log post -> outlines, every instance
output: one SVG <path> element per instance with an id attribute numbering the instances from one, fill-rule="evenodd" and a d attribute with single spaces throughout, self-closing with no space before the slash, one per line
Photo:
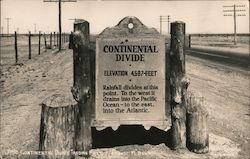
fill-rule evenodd
<path id="1" fill-rule="evenodd" d="M 185 75 L 185 54 L 184 50 L 185 44 L 185 23 L 177 21 L 178 22 L 175 22 L 171 23 L 171 35 L 170 58 L 170 80 L 171 102 L 170 100 L 171 108 L 171 113 L 172 125 L 171 129 L 172 137 L 172 149 L 186 148 L 186 113 L 185 98 L 186 90 L 188 86 L 189 82 Z"/>
<path id="2" fill-rule="evenodd" d="M 78 103 L 79 115 L 78 113 L 77 119 L 75 139 L 75 151 L 81 151 L 89 153 L 92 146 L 91 125 L 91 112 L 93 104 L 93 100 L 92 85 L 94 82 L 91 78 L 91 55 L 89 37 L 89 23 L 84 20 L 79 20 L 74 23 L 73 44 L 73 48 L 74 70 L 74 78 L 72 90 L 72 93 L 75 99 Z"/>
<path id="3" fill-rule="evenodd" d="M 43 101 L 42 105 L 41 120 L 40 130 L 39 151 L 44 151 L 46 155 L 41 155 L 37 158 L 44 159 L 50 158 L 57 159 L 68 159 L 73 158 L 74 155 L 70 152 L 73 150 L 73 140 L 75 133 L 75 125 L 77 110 L 77 102 L 73 98 L 71 94 L 66 95 L 64 94 L 54 94 Z"/>
<path id="4" fill-rule="evenodd" d="M 200 96 L 196 97 L 192 94 L 194 93 L 188 93 L 187 98 L 186 96 L 187 114 L 187 148 L 191 151 L 192 151 L 196 153 L 207 153 L 209 150 L 209 139 L 207 121 L 207 117 L 208 115 L 206 110 L 204 106 L 203 97 Z"/>
<path id="5" fill-rule="evenodd" d="M 18 53 L 17 40 L 17 32 L 15 30 L 15 57 L 16 65 L 18 62 Z"/>

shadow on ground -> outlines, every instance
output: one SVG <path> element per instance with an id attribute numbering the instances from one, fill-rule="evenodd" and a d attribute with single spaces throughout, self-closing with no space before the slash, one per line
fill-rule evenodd
<path id="1" fill-rule="evenodd" d="M 133 145 L 137 144 L 138 145 L 142 145 L 147 144 L 156 145 L 164 143 L 165 144 L 169 147 L 171 147 L 170 142 L 171 144 L 170 135 L 170 129 L 166 132 L 162 130 L 152 127 L 148 130 L 145 130 L 143 126 L 139 125 L 131 125 L 127 126 L 121 126 L 115 131 L 114 131 L 109 127 L 101 131 L 97 131 L 94 127 L 92 129 L 93 149 L 98 148 L 109 148 L 117 146 Z"/>

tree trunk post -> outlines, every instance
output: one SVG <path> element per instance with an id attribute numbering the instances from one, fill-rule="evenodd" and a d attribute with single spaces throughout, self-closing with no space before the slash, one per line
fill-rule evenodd
<path id="1" fill-rule="evenodd" d="M 39 151 L 47 152 L 46 155 L 39 155 L 38 158 L 41 159 L 69 159 L 75 156 L 70 152 L 74 149 L 74 144 L 75 126 L 77 111 L 77 102 L 73 98 L 71 94 L 68 94 L 55 94 L 45 99 L 41 105 L 42 107 L 41 117 L 40 132 L 39 147 Z"/>
<path id="2" fill-rule="evenodd" d="M 75 146 L 75 151 L 82 151 L 88 153 L 92 146 L 91 125 L 91 112 L 93 104 L 93 94 L 92 85 L 93 79 L 91 79 L 91 55 L 89 39 L 89 23 L 84 20 L 80 20 L 76 22 L 75 21 L 74 25 L 73 44 L 74 42 L 73 48 L 74 70 L 74 81 L 72 91 L 73 96 L 78 103 L 79 114 L 78 114 L 76 123 Z"/>
<path id="3" fill-rule="evenodd" d="M 15 30 L 15 57 L 16 65 L 18 62 L 18 53 L 17 40 L 17 32 Z"/>
<path id="4" fill-rule="evenodd" d="M 31 59 L 31 32 L 29 32 L 29 57 L 27 58 Z"/>
<path id="5" fill-rule="evenodd" d="M 185 44 L 185 23 L 183 22 L 178 21 L 176 22 L 171 23 L 171 35 L 170 58 L 170 80 L 171 102 L 170 100 L 171 107 L 171 111 L 172 125 L 171 129 L 172 137 L 172 149 L 186 148 L 186 113 L 185 98 L 186 90 L 188 86 L 189 82 L 185 75 L 185 54 L 184 50 Z"/>
<path id="6" fill-rule="evenodd" d="M 207 153 L 209 150 L 209 139 L 207 121 L 208 114 L 204 106 L 203 97 L 200 96 L 196 97 L 191 93 L 188 93 L 186 98 L 187 108 L 187 148 L 191 151 L 195 152 L 196 153 Z"/>

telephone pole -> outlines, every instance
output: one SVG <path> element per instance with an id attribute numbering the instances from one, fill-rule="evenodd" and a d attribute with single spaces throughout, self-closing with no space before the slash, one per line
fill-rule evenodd
<path id="1" fill-rule="evenodd" d="M 9 35 L 9 21 L 12 19 L 8 17 L 4 19 L 8 20 L 7 21 L 7 35 Z"/>
<path id="2" fill-rule="evenodd" d="M 77 0 L 44 0 L 44 2 L 58 2 L 59 16 L 59 51 L 61 51 L 62 39 L 61 40 L 62 35 L 62 31 L 61 18 L 62 15 L 61 10 L 61 3 L 64 2 L 77 2 Z"/>
<path id="3" fill-rule="evenodd" d="M 162 22 L 168 22 L 168 35 L 170 33 L 169 29 L 170 19 L 170 15 L 166 16 L 160 16 L 160 34 L 162 34 Z"/>
<path id="4" fill-rule="evenodd" d="M 224 9 L 225 7 L 225 10 L 223 10 L 224 14 L 224 16 L 233 16 L 234 22 L 234 45 L 238 44 L 237 43 L 237 31 L 236 27 L 237 28 L 236 24 L 237 24 L 236 18 L 239 16 L 247 16 L 243 13 L 247 10 L 244 9 L 245 5 L 237 5 L 233 4 L 235 5 L 223 6 Z"/>

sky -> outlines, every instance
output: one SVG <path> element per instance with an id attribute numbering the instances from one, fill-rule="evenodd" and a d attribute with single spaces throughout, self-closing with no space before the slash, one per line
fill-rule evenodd
<path id="1" fill-rule="evenodd" d="M 140 19 L 142 23 L 149 27 L 153 27 L 159 30 L 160 26 L 159 17 L 160 15 L 165 16 L 170 15 L 170 21 L 182 21 L 186 23 L 186 33 L 233 33 L 234 29 L 233 16 L 223 16 L 223 9 L 229 9 L 222 6 L 235 4 L 240 5 L 246 5 L 243 9 L 247 10 L 243 12 L 246 16 L 240 16 L 236 18 L 237 26 L 237 33 L 249 33 L 249 0 L 230 0 L 222 1 L 218 0 L 208 1 L 202 1 L 196 0 L 191 1 L 187 0 L 177 1 L 172 0 L 168 1 L 160 0 L 162 1 L 153 0 L 141 1 L 112 0 L 108 1 L 100 0 L 79 0 L 76 2 L 66 2 L 62 3 L 62 26 L 63 32 L 69 32 L 73 30 L 73 20 L 68 20 L 76 18 L 87 20 L 90 24 L 90 32 L 96 34 L 100 33 L 103 29 L 117 25 L 121 19 L 127 16 L 135 16 Z M 5 34 L 7 31 L 7 21 L 5 18 L 11 18 L 9 22 L 10 29 L 9 27 L 10 34 L 16 30 L 20 33 L 26 33 L 30 31 L 34 33 L 36 27 L 36 31 L 49 32 L 58 31 L 58 3 L 54 2 L 43 2 L 43 0 L 0 0 L 1 4 L 1 26 Z M 163 32 L 167 32 L 167 22 L 163 22 Z"/>

